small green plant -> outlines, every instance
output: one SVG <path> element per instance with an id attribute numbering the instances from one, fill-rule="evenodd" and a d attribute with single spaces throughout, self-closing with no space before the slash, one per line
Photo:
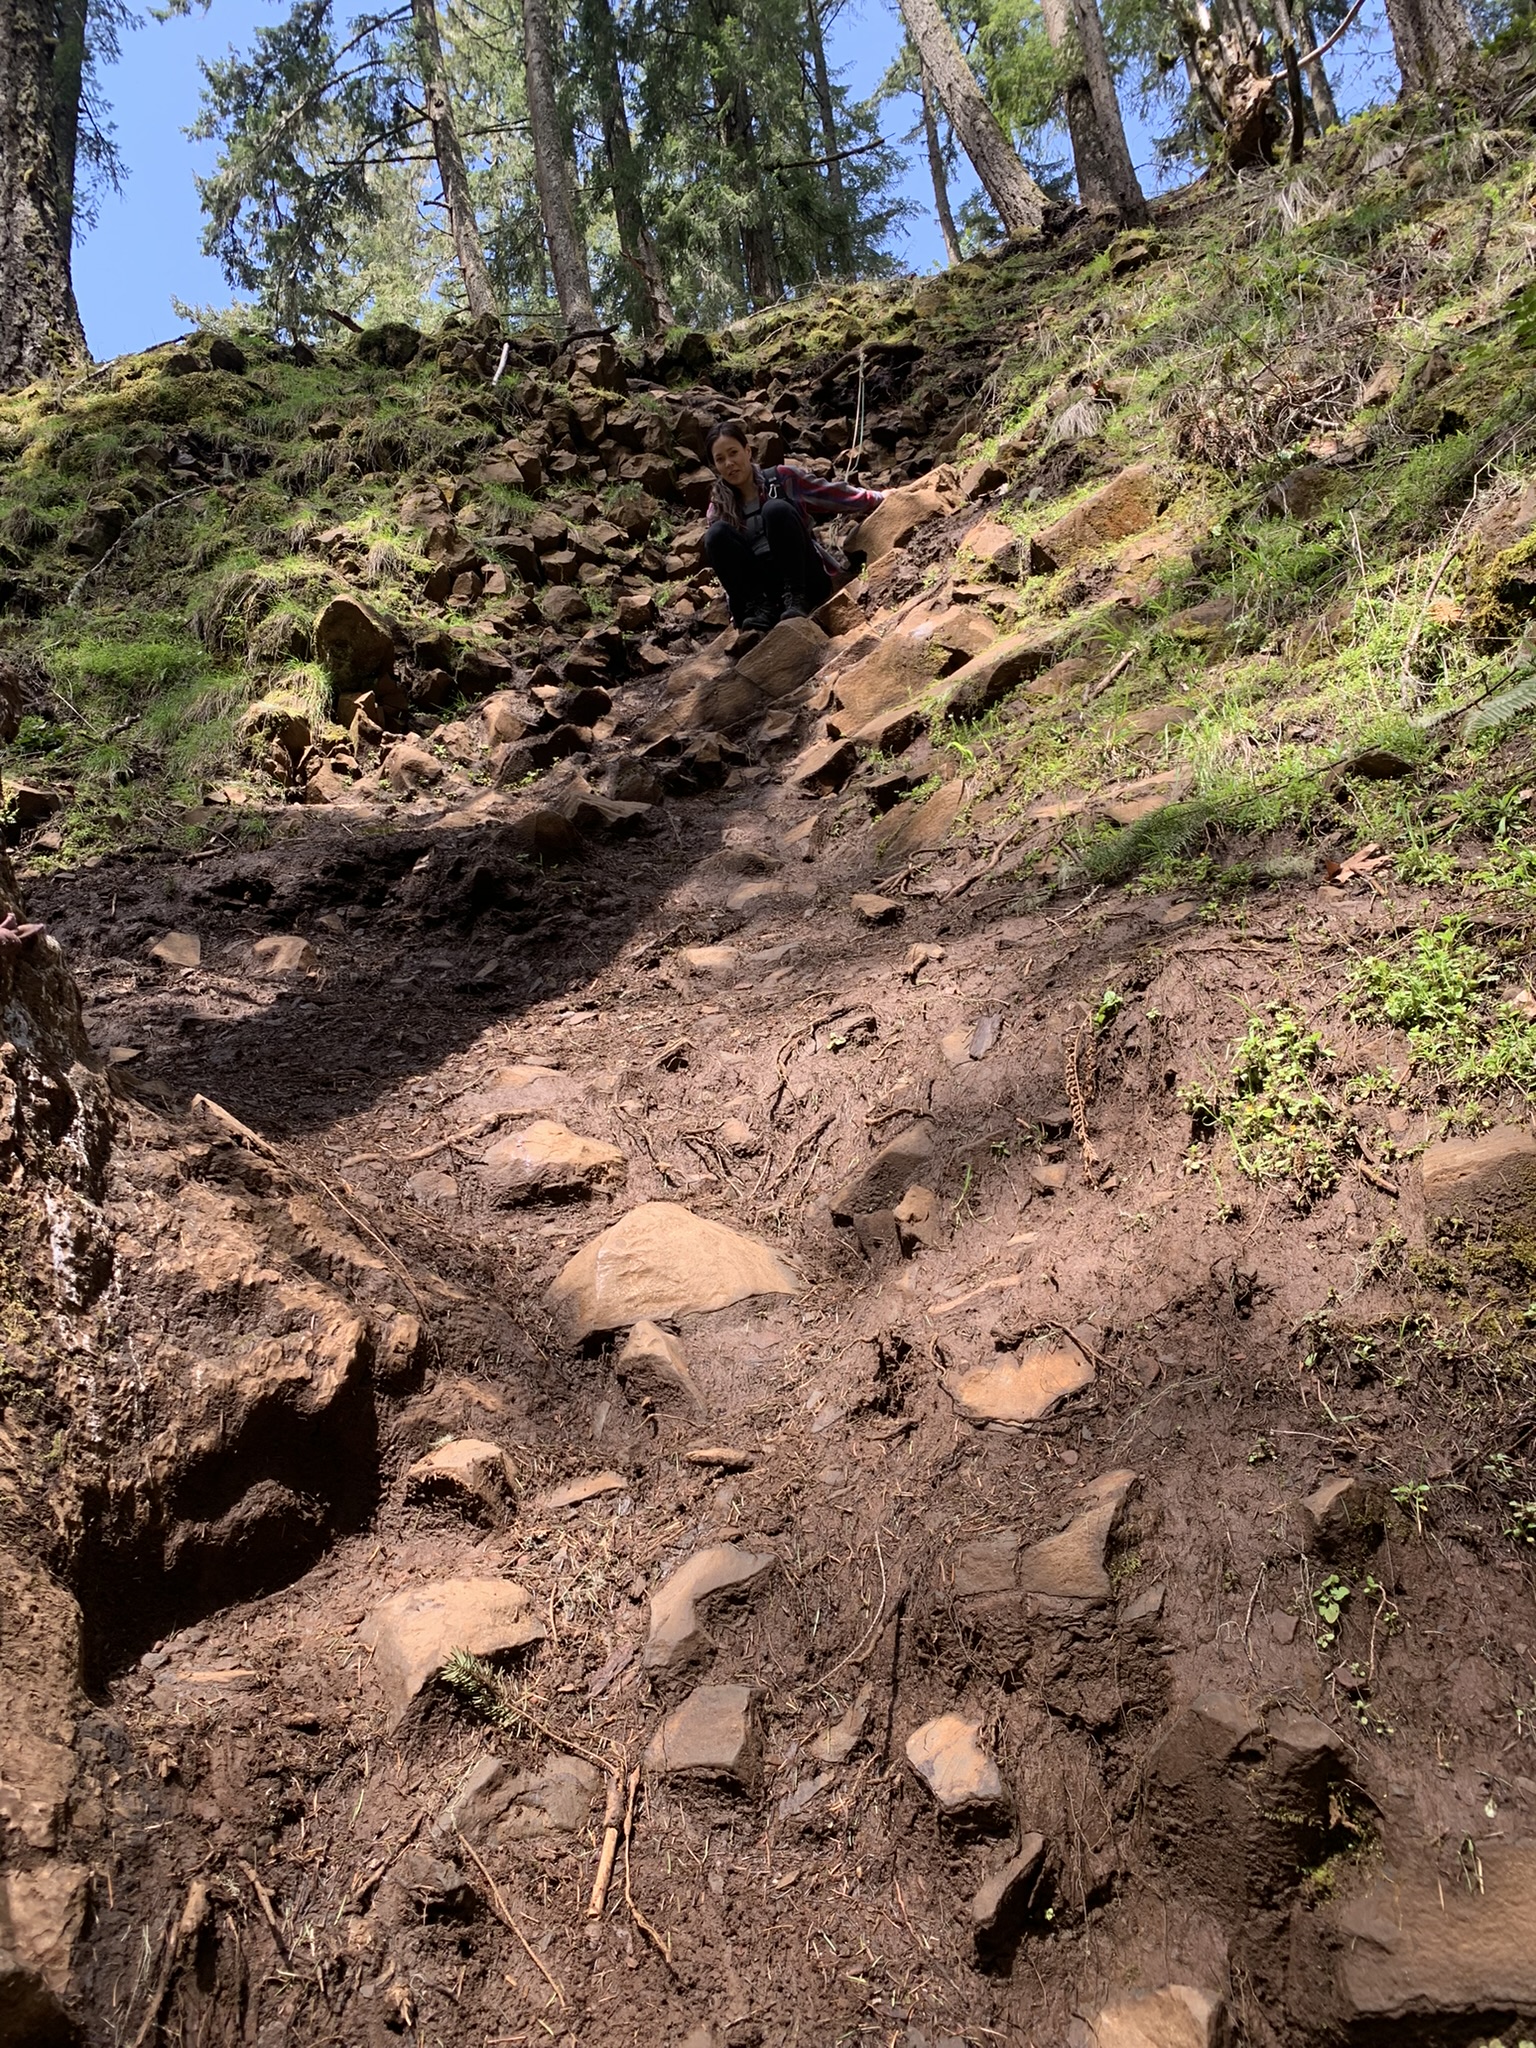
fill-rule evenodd
<path id="1" fill-rule="evenodd" d="M 1320 1649 L 1330 1647 L 1336 1639 L 1339 1624 L 1352 1593 L 1350 1585 L 1337 1574 L 1329 1574 L 1313 1590 L 1311 1596 L 1319 1624 L 1316 1640 Z"/>
<path id="2" fill-rule="evenodd" d="M 1338 1108 L 1316 1083 L 1334 1056 L 1315 1030 L 1310 1030 L 1285 1005 L 1275 1004 L 1264 1015 L 1253 1017 L 1242 1041 L 1233 1049 L 1230 1087 L 1215 1089 L 1195 1085 L 1182 1096 L 1197 1143 L 1225 1132 L 1240 1172 L 1257 1183 L 1291 1182 L 1298 1207 L 1329 1193 L 1340 1178 L 1339 1154 L 1348 1128 Z"/>
<path id="3" fill-rule="evenodd" d="M 1510 1083 L 1528 1090 L 1536 1089 L 1536 1026 L 1520 1009 L 1499 999 L 1508 972 L 1499 956 L 1468 938 L 1465 918 L 1452 918 L 1417 936 L 1407 952 L 1393 959 L 1371 956 L 1356 966 L 1345 991 L 1345 1005 L 1353 1011 L 1381 1017 L 1406 1034 L 1420 1060 L 1460 1085 Z"/>
<path id="4" fill-rule="evenodd" d="M 1509 1500 L 1506 1510 L 1508 1518 L 1503 1532 L 1514 1541 L 1528 1545 L 1536 1545 L 1536 1499 Z"/>
<path id="5" fill-rule="evenodd" d="M 1401 1484 L 1391 1489 L 1391 1497 L 1395 1503 L 1413 1516 L 1417 1533 L 1422 1536 L 1425 1510 L 1428 1504 L 1431 1490 L 1428 1482 L 1420 1481 Z"/>
<path id="6" fill-rule="evenodd" d="M 1096 1036 L 1102 1034 L 1123 1010 L 1125 998 L 1112 988 L 1107 988 L 1100 997 L 1093 1016 L 1093 1028 Z"/>

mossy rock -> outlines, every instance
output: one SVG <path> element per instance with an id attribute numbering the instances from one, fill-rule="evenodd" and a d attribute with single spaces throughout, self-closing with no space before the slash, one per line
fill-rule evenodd
<path id="1" fill-rule="evenodd" d="M 423 338 L 419 330 L 405 322 L 385 321 L 364 329 L 355 341 L 355 353 L 361 361 L 377 366 L 399 370 L 407 368 L 416 361 L 422 350 Z"/>

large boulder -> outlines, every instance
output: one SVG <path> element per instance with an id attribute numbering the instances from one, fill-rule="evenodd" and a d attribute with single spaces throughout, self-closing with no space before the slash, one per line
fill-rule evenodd
<path id="1" fill-rule="evenodd" d="M 779 1255 L 765 1243 L 671 1202 L 641 1204 L 582 1248 L 568 1262 L 550 1290 L 548 1303 L 573 1343 L 595 1333 L 626 1328 L 641 1321 L 717 1310 L 754 1296 L 799 1293 L 804 1284 Z"/>
<path id="2" fill-rule="evenodd" d="M 395 643 L 389 624 L 379 612 L 354 595 L 344 594 L 331 599 L 315 619 L 314 634 L 316 653 L 337 693 L 362 690 L 394 671 Z"/>
<path id="3" fill-rule="evenodd" d="M 964 501 L 959 489 L 937 478 L 926 479 L 918 484 L 888 492 L 882 503 L 848 534 L 848 552 L 861 554 L 872 563 L 893 549 L 904 545 L 922 524 L 955 511 Z"/>
<path id="4" fill-rule="evenodd" d="M 1030 565 L 1038 572 L 1052 572 L 1144 530 L 1154 522 L 1168 497 L 1152 464 L 1137 464 L 1128 467 L 1035 534 L 1030 544 Z"/>

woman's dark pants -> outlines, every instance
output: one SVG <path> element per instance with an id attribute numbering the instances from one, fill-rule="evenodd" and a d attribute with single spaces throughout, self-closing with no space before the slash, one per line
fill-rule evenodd
<path id="1" fill-rule="evenodd" d="M 745 536 L 721 521 L 709 526 L 705 544 L 708 561 L 725 588 L 733 620 L 738 626 L 756 609 L 769 609 L 776 617 L 786 595 L 795 594 L 808 609 L 813 609 L 831 595 L 831 580 L 796 510 L 784 500 L 768 500 L 764 506 L 764 531 L 770 547 L 766 555 L 755 554 Z"/>

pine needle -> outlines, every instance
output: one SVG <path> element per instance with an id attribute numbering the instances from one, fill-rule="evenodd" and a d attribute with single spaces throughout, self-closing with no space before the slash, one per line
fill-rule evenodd
<path id="1" fill-rule="evenodd" d="M 479 1718 L 511 1735 L 525 1739 L 531 1734 L 540 1734 L 563 1751 L 580 1756 L 607 1773 L 616 1768 L 612 1757 L 595 1754 L 565 1732 L 550 1726 L 534 1712 L 525 1699 L 519 1698 L 510 1682 L 485 1661 L 465 1650 L 454 1651 L 442 1671 L 443 1681 Z"/>

